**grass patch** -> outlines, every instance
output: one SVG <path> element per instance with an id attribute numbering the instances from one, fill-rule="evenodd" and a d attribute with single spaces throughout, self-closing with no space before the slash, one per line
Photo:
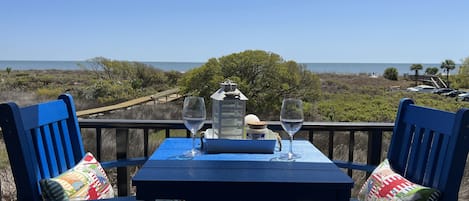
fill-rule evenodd
<path id="1" fill-rule="evenodd" d="M 3 140 L 4 139 L 0 140 L 0 169 L 3 169 L 9 167 L 9 162 L 8 155 L 6 149 L 5 144 Z"/>

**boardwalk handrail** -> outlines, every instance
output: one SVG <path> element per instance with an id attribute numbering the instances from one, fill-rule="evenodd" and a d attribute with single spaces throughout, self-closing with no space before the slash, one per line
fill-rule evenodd
<path id="1" fill-rule="evenodd" d="M 159 99 L 160 98 L 169 96 L 175 94 L 177 95 L 179 92 L 179 88 L 175 88 L 157 93 L 156 94 L 143 97 L 127 101 L 113 105 L 96 108 L 79 111 L 76 112 L 76 113 L 78 117 L 82 116 L 89 115 L 106 112 L 114 110 L 116 110 L 129 107 L 135 105 L 142 104 L 151 101 L 155 101 Z"/>
<path id="2" fill-rule="evenodd" d="M 438 76 L 436 75 L 420 75 L 416 76 L 414 75 L 404 74 L 404 78 L 409 79 L 414 81 L 416 80 L 422 82 L 426 82 L 430 83 L 437 88 L 446 88 L 448 87 L 447 83 Z"/>

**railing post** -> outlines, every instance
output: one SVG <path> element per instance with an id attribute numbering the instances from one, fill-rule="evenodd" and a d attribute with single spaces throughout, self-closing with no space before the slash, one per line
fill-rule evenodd
<path id="1" fill-rule="evenodd" d="M 128 147 L 129 137 L 129 130 L 125 128 L 120 128 L 116 129 L 116 159 L 118 160 L 123 159 L 123 160 L 127 159 L 129 146 Z M 130 191 L 130 172 L 128 168 L 126 167 L 118 167 L 117 170 L 117 175 L 118 195 L 121 196 L 125 196 L 129 195 Z"/>
<path id="2" fill-rule="evenodd" d="M 149 144 L 148 140 L 149 136 L 149 129 L 144 129 L 144 154 L 145 157 L 148 157 L 148 148 Z"/>
<path id="3" fill-rule="evenodd" d="M 355 131 L 351 130 L 349 134 L 349 148 L 348 152 L 349 152 L 348 158 L 348 162 L 353 162 L 354 158 L 355 139 Z M 353 172 L 351 168 L 348 168 L 347 172 L 350 177 L 352 177 L 352 174 Z"/>
<path id="4" fill-rule="evenodd" d="M 165 138 L 170 138 L 170 129 L 165 129 Z"/>
<path id="5" fill-rule="evenodd" d="M 377 166 L 381 162 L 382 142 L 382 130 L 373 129 L 373 130 L 369 131 L 371 132 L 368 136 L 368 143 L 367 164 L 369 165 L 373 165 Z"/>
<path id="6" fill-rule="evenodd" d="M 329 142 L 328 153 L 328 157 L 331 159 L 333 159 L 333 155 L 334 143 L 334 132 L 335 131 L 331 130 L 329 132 Z"/>
<path id="7" fill-rule="evenodd" d="M 98 160 L 101 160 L 102 141 L 102 132 L 101 128 L 96 128 L 96 156 Z"/>

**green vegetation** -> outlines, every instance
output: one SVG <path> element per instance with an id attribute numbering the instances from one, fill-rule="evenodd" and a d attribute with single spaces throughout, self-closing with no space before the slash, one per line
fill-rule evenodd
<path id="1" fill-rule="evenodd" d="M 425 74 L 432 75 L 436 75 L 438 73 L 439 69 L 436 67 L 428 67 L 427 69 L 426 67 Z"/>
<path id="2" fill-rule="evenodd" d="M 390 67 L 385 70 L 382 78 L 370 78 L 364 75 L 314 74 L 301 65 L 293 61 L 286 61 L 274 53 L 257 50 L 249 50 L 217 58 L 209 59 L 205 64 L 198 68 L 193 69 L 184 74 L 174 71 L 165 72 L 142 63 L 112 60 L 100 57 L 92 58 L 92 68 L 74 71 L 46 70 L 17 71 L 11 70 L 10 75 L 6 73 L 1 75 L 0 89 L 5 92 L 2 100 L 15 100 L 15 93 L 21 94 L 26 93 L 34 95 L 32 102 L 56 98 L 59 94 L 67 91 L 75 96 L 78 110 L 105 105 L 152 94 L 179 85 L 184 93 L 204 96 L 210 105 L 210 95 L 219 88 L 219 84 L 226 79 L 230 79 L 237 83 L 239 88 L 249 99 L 247 103 L 247 112 L 257 114 L 264 120 L 277 120 L 282 98 L 288 96 L 301 97 L 305 102 L 305 113 L 307 119 L 321 121 L 393 121 L 395 110 L 400 98 L 407 97 L 415 98 L 417 102 L 442 109 L 454 111 L 461 107 L 468 107 L 466 102 L 458 102 L 451 98 L 428 94 L 420 94 L 391 90 L 396 88 L 405 89 L 413 84 L 398 77 L 397 69 Z M 463 62 L 458 74 L 449 77 L 453 83 L 454 87 L 463 88 L 469 88 L 469 56 Z M 446 59 L 442 65 L 447 73 L 452 67 L 452 61 Z M 418 74 L 418 70 L 422 69 L 420 64 L 415 64 L 410 67 Z M 436 67 L 427 68 L 427 72 L 435 72 Z"/>
<path id="3" fill-rule="evenodd" d="M 179 84 L 185 93 L 202 96 L 209 100 L 210 95 L 219 87 L 219 83 L 226 79 L 231 79 L 238 83 L 240 90 L 249 97 L 247 112 L 260 115 L 263 120 L 277 120 L 281 99 L 285 96 L 294 95 L 300 97 L 306 102 L 305 117 L 308 121 L 336 121 L 393 122 L 400 98 L 411 97 L 419 104 L 454 112 L 463 107 L 469 107 L 469 103 L 457 101 L 453 98 L 448 98 L 440 95 L 405 92 L 406 88 L 412 86 L 411 82 L 404 79 L 398 79 L 397 69 L 391 67 L 385 70 L 383 78 L 371 78 L 365 75 L 314 74 L 306 70 L 301 66 L 292 61 L 283 61 L 279 55 L 262 51 L 247 51 L 222 57 L 217 59 L 213 58 L 202 66 L 186 73 Z M 418 71 L 423 69 L 422 64 L 414 64 L 410 67 L 418 76 Z M 428 71 L 435 72 L 434 68 Z M 396 91 L 397 87 L 401 89 Z"/>
<path id="4" fill-rule="evenodd" d="M 219 88 L 219 84 L 226 79 L 230 79 L 238 83 L 239 88 L 249 99 L 247 103 L 247 112 L 258 114 L 262 120 L 277 120 L 281 101 L 285 96 L 292 96 L 301 97 L 305 102 L 305 116 L 308 121 L 348 121 L 393 122 L 398 101 L 404 97 L 414 98 L 418 103 L 445 110 L 454 111 L 462 107 L 469 107 L 468 102 L 455 101 L 455 99 L 431 94 L 409 93 L 404 91 L 405 88 L 412 86 L 413 82 L 398 77 L 397 69 L 390 67 L 386 69 L 383 77 L 371 78 L 366 75 L 315 74 L 309 71 L 303 66 L 293 61 L 285 61 L 278 54 L 257 50 L 246 51 L 208 60 L 205 64 L 184 74 L 174 71 L 165 72 L 142 63 L 112 60 L 100 57 L 90 59 L 94 64 L 92 68 L 73 71 L 45 70 L 11 71 L 10 75 L 4 74 L 0 75 L 4 81 L 0 82 L 0 88 L 3 92 L 0 101 L 14 100 L 21 101 L 28 99 L 30 103 L 53 99 L 62 93 L 67 91 L 75 97 L 78 110 L 101 106 L 152 94 L 179 85 L 184 93 L 204 96 L 210 105 L 210 95 Z M 458 74 L 449 77 L 455 87 L 469 89 L 469 57 L 464 60 Z M 154 113 L 172 114 L 161 118 L 179 118 L 178 110 L 176 106 L 174 110 Z M 134 111 L 142 114 L 137 119 L 148 119 L 142 111 Z"/>
<path id="5" fill-rule="evenodd" d="M 455 69 L 455 65 L 454 61 L 450 60 L 451 59 L 448 59 L 444 60 L 441 64 L 440 68 L 443 69 L 444 72 L 446 72 L 446 78 L 448 86 L 449 87 L 450 87 L 449 84 L 450 86 L 449 78 L 449 74 L 450 70 L 451 70 Z"/>
<path id="6" fill-rule="evenodd" d="M 326 88 L 333 88 L 337 90 L 326 90 L 323 86 L 323 98 L 316 103 L 317 111 L 317 115 L 315 121 L 361 122 L 393 122 L 395 117 L 400 99 L 406 97 L 414 99 L 417 104 L 454 112 L 463 107 L 469 107 L 469 102 L 456 101 L 454 98 L 450 98 L 435 94 L 408 92 L 402 90 L 396 91 L 390 90 L 390 86 L 400 85 L 401 88 L 406 88 L 412 83 L 409 81 L 392 81 L 381 78 L 374 79 L 366 77 L 348 76 L 332 77 L 329 75 L 319 75 L 322 81 L 328 79 L 327 83 L 335 85 Z M 345 88 L 341 86 L 349 86 Z"/>
<path id="7" fill-rule="evenodd" d="M 11 71 L 9 75 L 1 76 L 2 80 L 0 84 L 1 91 L 36 94 L 41 100 L 54 99 L 61 93 L 68 92 L 73 94 L 77 102 L 86 103 L 86 106 L 78 107 L 80 109 L 102 106 L 156 93 L 167 89 L 176 87 L 177 82 L 183 74 L 176 71 L 170 71 L 166 72 L 143 63 L 112 60 L 100 57 L 88 60 L 92 62 L 92 66 L 88 69 L 83 67 L 81 70 L 68 71 L 56 70 L 41 70 Z M 1 100 L 9 100 L 8 96 Z"/>
<path id="8" fill-rule="evenodd" d="M 36 92 L 36 95 L 45 99 L 49 98 L 50 97 L 57 97 L 64 91 L 58 88 L 38 88 Z"/>
<path id="9" fill-rule="evenodd" d="M 5 144 L 3 140 L 4 139 L 0 140 L 0 169 L 3 169 L 9 166 L 8 153 L 6 151 Z"/>
<path id="10" fill-rule="evenodd" d="M 12 68 L 10 67 L 6 67 L 6 71 L 8 75 L 11 73 Z"/>
<path id="11" fill-rule="evenodd" d="M 398 70 L 394 67 L 388 67 L 390 68 L 386 68 L 384 72 L 383 77 L 389 80 L 393 80 L 397 81 L 398 79 Z"/>
<path id="12" fill-rule="evenodd" d="M 168 89 L 175 86 L 177 81 L 176 80 L 180 78 L 182 74 L 174 71 L 165 72 L 159 69 L 156 69 L 151 66 L 144 63 L 112 60 L 101 57 L 97 57 L 90 60 L 92 64 L 91 70 L 95 77 L 88 86 L 79 90 L 80 97 L 82 97 L 88 100 L 96 100 L 100 103 L 111 103 L 131 99 L 137 97 L 155 93 L 159 91 Z"/>
<path id="13" fill-rule="evenodd" d="M 461 66 L 460 66 L 458 74 L 454 76 L 454 80 L 453 85 L 454 88 L 462 88 L 469 89 L 469 57 L 468 57 L 464 59 Z"/>
<path id="14" fill-rule="evenodd" d="M 423 68 L 422 64 L 413 64 L 410 66 L 410 70 L 415 71 L 415 77 L 417 78 L 418 76 L 418 74 L 419 76 L 418 71 L 423 69 Z M 416 82 L 415 86 L 416 84 L 417 86 L 417 79 L 416 79 L 415 83 Z"/>
<path id="15" fill-rule="evenodd" d="M 303 66 L 293 61 L 285 61 L 278 54 L 257 50 L 247 50 L 247 51 L 236 53 L 216 59 L 212 58 L 202 66 L 194 69 L 185 73 L 181 80 L 180 85 L 183 93 L 191 94 L 204 97 L 208 103 L 210 99 L 210 95 L 220 87 L 220 83 L 227 79 L 229 79 L 237 83 L 239 89 L 250 99 L 247 103 L 247 111 L 260 115 L 264 119 L 273 116 L 278 116 L 281 101 L 285 97 L 301 97 L 305 102 L 305 108 L 312 109 L 312 103 L 320 99 L 320 82 L 318 76 L 308 70 Z M 311 116 L 311 113 L 306 113 L 305 116 Z"/>

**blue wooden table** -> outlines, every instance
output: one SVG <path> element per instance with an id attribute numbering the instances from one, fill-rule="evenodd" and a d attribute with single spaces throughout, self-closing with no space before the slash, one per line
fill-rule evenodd
<path id="1" fill-rule="evenodd" d="M 132 182 L 136 189 L 136 195 L 138 200 L 171 199 L 198 200 L 328 200 L 349 200 L 354 181 L 348 176 L 308 141 L 294 140 L 294 151 L 301 154 L 303 157 L 293 162 L 278 161 L 274 160 L 282 153 L 286 153 L 285 149 L 280 153 L 277 148 L 273 154 L 239 154 L 235 153 L 205 154 L 198 156 L 192 160 L 178 160 L 180 155 L 191 148 L 191 139 L 181 138 L 167 138 L 133 178 Z M 288 140 L 282 143 L 287 144 Z"/>

